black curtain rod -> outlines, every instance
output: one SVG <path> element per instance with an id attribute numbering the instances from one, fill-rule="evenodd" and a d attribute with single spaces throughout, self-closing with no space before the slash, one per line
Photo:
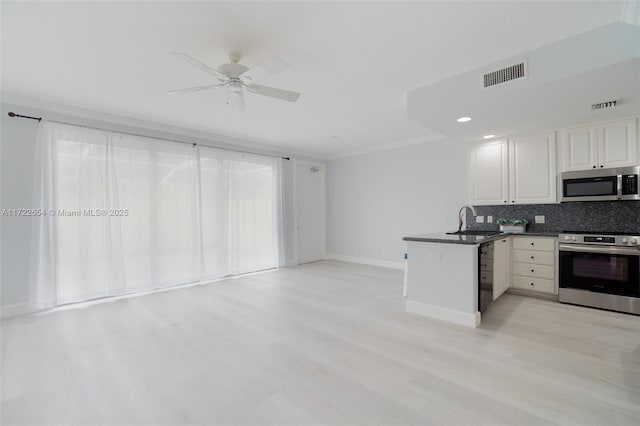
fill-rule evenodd
<path id="1" fill-rule="evenodd" d="M 22 118 L 40 121 L 42 120 L 42 117 L 35 117 L 17 114 L 13 112 L 9 112 L 8 116 L 12 118 Z M 227 148 L 211 147 L 213 148 L 244 153 L 248 154 L 257 155 L 269 156 L 273 157 L 277 157 L 277 156 L 266 154 L 257 154 L 252 152 L 236 150 Z M 121 133 L 148 138 L 160 139 L 172 142 L 185 143 L 185 142 L 178 141 L 166 139 L 131 133 L 115 131 L 115 132 Z M 110 131 L 109 130 L 69 123 L 54 121 L 54 122 L 76 126 L 90 128 L 99 130 Z M 289 161 L 291 157 L 280 156 L 281 159 Z M 196 143 L 192 143 L 195 147 Z"/>
<path id="2" fill-rule="evenodd" d="M 13 113 L 15 112 L 10 112 L 9 111 L 8 116 L 13 118 L 15 117 L 20 118 L 24 118 L 29 119 L 36 120 L 40 122 L 42 119 L 42 117 L 34 117 L 17 114 Z"/>

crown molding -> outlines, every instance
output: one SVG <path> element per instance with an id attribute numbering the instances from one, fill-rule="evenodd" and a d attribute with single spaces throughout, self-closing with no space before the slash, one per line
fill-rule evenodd
<path id="1" fill-rule="evenodd" d="M 63 104 L 48 100 L 27 97 L 7 92 L 1 92 L 0 99 L 2 103 L 56 113 L 86 120 L 92 120 L 109 124 L 123 126 L 130 128 L 174 135 L 182 139 L 189 138 L 210 142 L 215 146 L 230 148 L 248 149 L 258 153 L 277 155 L 315 160 L 326 160 L 326 158 L 301 150 L 291 149 L 250 139 L 237 137 L 229 135 L 214 133 L 200 129 L 195 129 L 159 123 L 133 117 L 97 111 L 86 108 Z"/>

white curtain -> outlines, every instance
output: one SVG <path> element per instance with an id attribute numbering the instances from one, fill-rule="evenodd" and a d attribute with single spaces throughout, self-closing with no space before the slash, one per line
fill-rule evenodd
<path id="1" fill-rule="evenodd" d="M 35 245 L 37 249 L 30 298 L 35 308 L 47 308 L 61 304 L 199 281 L 276 267 L 281 256 L 282 234 L 280 179 L 280 161 L 274 158 L 233 152 L 56 123 L 46 122 L 41 125 L 38 137 L 38 203 L 47 214 L 39 217 Z"/>
<path id="2" fill-rule="evenodd" d="M 279 264 L 279 243 L 282 239 L 280 234 L 282 229 L 281 217 L 280 174 L 281 159 L 240 153 L 201 146 L 199 150 L 199 156 L 201 175 L 203 280 L 271 268 Z"/>

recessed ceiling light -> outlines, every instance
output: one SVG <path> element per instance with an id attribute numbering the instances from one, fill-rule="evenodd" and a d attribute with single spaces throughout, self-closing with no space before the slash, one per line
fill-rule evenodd
<path id="1" fill-rule="evenodd" d="M 457 119 L 457 122 L 461 123 L 470 121 L 471 119 L 471 117 L 461 117 Z"/>
<path id="2" fill-rule="evenodd" d="M 333 139 L 337 139 L 339 137 L 337 135 L 336 135 L 329 136 Z"/>
<path id="3" fill-rule="evenodd" d="M 491 139 L 495 137 L 495 135 L 491 134 L 483 136 L 483 139 Z"/>

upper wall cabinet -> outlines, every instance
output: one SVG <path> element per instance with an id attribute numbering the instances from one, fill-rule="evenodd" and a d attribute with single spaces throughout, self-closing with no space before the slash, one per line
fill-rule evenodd
<path id="1" fill-rule="evenodd" d="M 523 204 L 542 203 L 556 203 L 556 146 L 555 131 L 522 136 L 509 140 L 509 172 L 510 176 L 509 183 L 510 202 Z"/>
<path id="2" fill-rule="evenodd" d="M 556 183 L 555 132 L 545 132 L 519 137 L 508 141 L 503 141 L 484 143 L 472 146 L 469 151 L 469 184 L 470 204 L 477 205 L 556 203 Z"/>
<path id="3" fill-rule="evenodd" d="M 493 205 L 506 203 L 508 196 L 508 145 L 507 141 L 495 141 L 472 146 L 469 151 L 469 187 L 470 203 L 476 205 Z"/>
<path id="4" fill-rule="evenodd" d="M 562 171 L 584 170 L 592 168 L 601 168 L 631 166 L 638 164 L 638 143 L 636 133 L 636 119 L 628 119 L 611 122 L 575 127 L 564 129 L 562 142 L 560 167 Z"/>

